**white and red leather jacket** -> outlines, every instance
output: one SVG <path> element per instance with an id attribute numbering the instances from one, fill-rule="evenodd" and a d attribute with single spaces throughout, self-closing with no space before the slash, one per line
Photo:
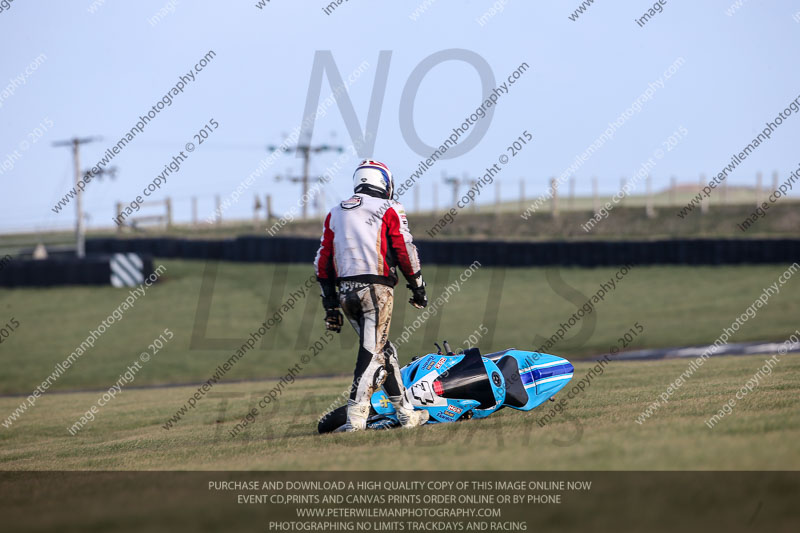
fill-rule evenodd
<path id="1" fill-rule="evenodd" d="M 315 259 L 315 270 L 318 281 L 323 285 L 331 285 L 340 281 L 354 281 L 383 284 L 394 287 L 398 279 L 395 267 L 399 267 L 404 276 L 414 288 L 422 285 L 420 260 L 412 238 L 404 208 L 399 202 L 375 197 L 362 193 L 357 193 L 332 209 L 325 219 L 321 244 Z"/>

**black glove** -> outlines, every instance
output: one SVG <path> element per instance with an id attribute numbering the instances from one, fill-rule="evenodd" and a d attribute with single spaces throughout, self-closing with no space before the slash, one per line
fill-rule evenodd
<path id="1" fill-rule="evenodd" d="M 320 285 L 322 301 L 323 306 L 326 310 L 331 309 L 335 309 L 339 307 L 339 303 L 336 290 L 336 286 L 334 282 L 329 280 L 318 280 Z"/>
<path id="2" fill-rule="evenodd" d="M 428 302 L 425 289 L 426 285 L 424 281 L 423 281 L 421 286 L 416 287 L 409 284 L 407 286 L 412 292 L 412 298 L 409 299 L 409 303 L 416 308 L 421 309 L 427 307 Z"/>
<path id="3" fill-rule="evenodd" d="M 343 324 L 343 316 L 341 312 L 337 309 L 327 309 L 326 314 L 325 321 L 327 330 L 332 331 L 338 333 L 340 332 Z"/>

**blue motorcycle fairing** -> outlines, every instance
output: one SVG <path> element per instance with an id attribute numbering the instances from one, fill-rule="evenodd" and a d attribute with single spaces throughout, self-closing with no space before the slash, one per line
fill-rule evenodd
<path id="1" fill-rule="evenodd" d="M 533 409 L 549 399 L 564 387 L 573 376 L 574 369 L 570 362 L 555 355 L 512 349 L 481 356 L 477 350 L 459 354 L 445 355 L 431 353 L 416 359 L 401 369 L 401 377 L 405 387 L 408 400 L 418 409 L 426 409 L 430 414 L 429 423 L 447 423 L 470 417 L 485 418 L 503 407 L 526 411 Z M 491 391 L 490 395 L 483 381 L 476 383 L 485 391 L 482 409 L 480 400 L 467 398 L 446 398 L 436 393 L 435 388 L 447 382 L 449 372 L 468 368 L 477 373 L 480 360 Z M 372 417 L 370 427 L 395 427 L 397 420 L 394 407 L 382 389 L 372 394 L 371 401 L 376 414 Z M 379 422 L 383 417 L 392 420 L 383 425 Z M 491 406 L 492 396 L 495 402 Z"/>
<path id="2" fill-rule="evenodd" d="M 429 354 L 415 360 L 401 369 L 401 375 L 403 383 L 407 386 L 411 383 L 415 382 L 419 377 L 428 372 L 434 370 L 439 374 L 443 374 L 464 359 L 464 354 L 449 355 Z"/>
<path id="3" fill-rule="evenodd" d="M 401 369 L 401 377 L 407 392 L 407 397 L 415 408 L 423 408 L 429 411 L 430 415 L 429 423 L 445 422 L 454 422 L 479 405 L 478 401 L 471 399 L 445 399 L 436 395 L 433 389 L 433 382 L 463 360 L 465 354 L 447 355 L 441 355 L 432 353 L 415 360 Z M 395 409 L 382 389 L 374 393 L 371 398 L 372 406 L 378 415 L 396 419 Z M 487 360 L 489 364 L 495 365 Z"/>
<path id="4" fill-rule="evenodd" d="M 494 360 L 499 366 L 504 366 L 504 358 L 509 357 L 513 358 L 516 363 L 515 375 L 519 376 L 519 382 L 524 388 L 527 394 L 527 399 L 524 403 L 515 405 L 507 400 L 506 406 L 519 410 L 528 411 L 542 404 L 563 388 L 572 378 L 574 371 L 573 365 L 567 360 L 555 355 L 512 349 L 494 354 L 486 354 L 489 358 Z M 513 389 L 516 382 L 515 378 L 506 376 L 509 391 Z"/>
<path id="5" fill-rule="evenodd" d="M 500 368 L 491 360 L 485 357 L 482 357 L 492 389 L 495 400 L 495 405 L 487 408 L 481 409 L 477 408 L 473 410 L 473 417 L 479 419 L 487 417 L 502 407 L 503 407 L 506 394 L 506 381 Z"/>

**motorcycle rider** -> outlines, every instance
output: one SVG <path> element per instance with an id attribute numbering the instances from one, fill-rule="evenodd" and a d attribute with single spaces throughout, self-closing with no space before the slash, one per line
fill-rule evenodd
<path id="1" fill-rule="evenodd" d="M 353 174 L 354 195 L 333 208 L 325 219 L 321 244 L 315 259 L 315 271 L 322 293 L 322 302 L 326 312 L 326 329 L 339 333 L 344 321 L 340 308 L 359 336 L 359 346 L 353 381 L 348 402 L 346 431 L 365 430 L 372 394 L 382 386 L 393 405 L 402 426 L 408 428 L 424 424 L 430 415 L 424 410 L 415 411 L 405 394 L 396 349 L 388 339 L 393 305 L 393 288 L 398 281 L 397 266 L 408 282 L 407 287 L 413 292 L 409 302 L 419 310 L 427 306 L 426 285 L 422 278 L 419 257 L 411 235 L 403 205 L 392 199 L 394 188 L 392 175 L 385 164 L 372 160 L 363 160 Z"/>

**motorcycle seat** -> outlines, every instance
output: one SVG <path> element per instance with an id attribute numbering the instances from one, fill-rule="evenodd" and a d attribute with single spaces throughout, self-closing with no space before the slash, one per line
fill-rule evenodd
<path id="1" fill-rule="evenodd" d="M 505 380 L 506 392 L 505 400 L 503 404 L 512 407 L 522 408 L 527 404 L 529 397 L 522 380 L 519 370 L 517 359 L 511 356 L 503 356 L 496 363 L 502 374 Z"/>

